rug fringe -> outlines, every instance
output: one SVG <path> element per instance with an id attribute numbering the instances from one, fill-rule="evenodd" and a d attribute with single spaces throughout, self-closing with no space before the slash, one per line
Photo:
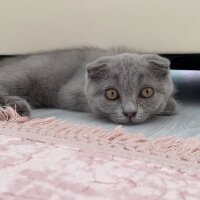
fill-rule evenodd
<path id="1" fill-rule="evenodd" d="M 86 148 L 92 150 L 98 149 L 98 150 L 117 155 L 130 156 L 135 156 L 143 158 L 158 160 L 163 163 L 164 162 L 171 166 L 181 166 L 197 168 L 199 169 L 200 165 L 200 141 L 194 138 L 184 139 L 180 139 L 175 136 L 171 136 L 157 139 L 146 138 L 142 135 L 133 133 L 127 133 L 120 125 L 113 130 L 104 129 L 85 125 L 74 124 L 69 122 L 64 122 L 53 117 L 42 119 L 36 119 L 28 121 L 28 117 L 20 117 L 12 108 L 8 107 L 4 109 L 0 108 L 0 134 L 4 134 L 31 139 L 43 142 L 56 143 L 69 144 L 67 145 L 75 144 Z"/>

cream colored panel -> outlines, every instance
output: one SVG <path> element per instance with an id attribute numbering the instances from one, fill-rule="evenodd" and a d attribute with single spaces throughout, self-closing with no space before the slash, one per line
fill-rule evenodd
<path id="1" fill-rule="evenodd" d="M 83 45 L 93 45 L 102 47 L 121 46 L 126 46 L 131 47 L 140 52 L 177 53 L 181 53 L 200 52 L 200 0 L 105 0 L 0 0 L 0 54 L 7 54 L 31 52 L 58 48 L 62 48 Z"/>

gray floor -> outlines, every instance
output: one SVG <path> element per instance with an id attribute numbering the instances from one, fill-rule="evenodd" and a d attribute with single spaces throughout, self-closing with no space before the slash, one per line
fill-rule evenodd
<path id="1" fill-rule="evenodd" d="M 172 71 L 172 76 L 176 86 L 178 90 L 177 97 L 179 104 L 179 113 L 175 116 L 162 116 L 156 117 L 142 124 L 132 125 L 127 125 L 123 127 L 129 132 L 136 133 L 142 133 L 147 136 L 156 137 L 164 136 L 169 135 L 176 135 L 179 137 L 188 137 L 195 136 L 200 138 L 200 72 L 194 71 Z M 86 124 L 93 125 L 105 128 L 115 128 L 117 125 L 105 120 L 94 117 L 92 114 L 88 113 L 71 112 L 71 111 L 51 109 L 47 109 L 43 110 L 33 110 L 33 118 L 42 118 L 51 116 L 55 116 L 56 118 L 64 120 L 81 124 Z"/>

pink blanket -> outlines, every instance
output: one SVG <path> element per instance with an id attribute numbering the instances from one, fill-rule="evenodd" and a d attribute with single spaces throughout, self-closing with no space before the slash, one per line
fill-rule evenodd
<path id="1" fill-rule="evenodd" d="M 28 122 L 18 124 L 9 122 L 0 122 L 0 200 L 27 200 L 31 199 L 44 200 L 85 200 L 157 200 L 188 200 L 200 200 L 200 181 L 199 158 L 192 156 L 189 161 L 189 155 L 194 155 L 199 156 L 200 148 L 199 141 L 189 140 L 181 143 L 180 140 L 166 138 L 162 140 L 156 140 L 157 143 L 136 137 L 131 139 L 132 144 L 142 145 L 137 154 L 135 154 L 127 149 L 127 155 L 114 146 L 123 141 L 130 140 L 130 135 L 122 136 L 117 131 L 107 133 L 109 137 L 108 141 L 116 140 L 113 144 L 109 143 L 109 148 L 105 148 L 106 146 L 99 134 L 99 140 L 103 147 L 95 149 L 95 146 L 88 143 L 87 147 L 83 145 L 79 145 L 72 143 L 68 140 L 69 144 L 48 144 L 29 139 L 30 123 Z M 157 144 L 157 149 L 160 153 L 159 146 L 165 147 L 168 142 L 168 147 L 176 154 L 179 166 L 176 168 L 176 162 L 171 158 L 167 159 L 171 154 L 165 149 L 161 155 L 156 154 L 152 144 Z M 31 124 L 36 128 L 30 133 L 41 136 L 41 123 L 43 127 L 48 124 L 49 129 L 46 129 L 45 133 L 49 133 L 53 128 L 47 122 L 48 120 L 37 121 L 40 125 L 36 126 L 36 122 Z M 89 135 L 89 129 L 82 127 L 85 135 L 80 132 L 74 132 L 75 128 L 70 129 L 69 133 L 81 135 L 81 137 L 74 137 L 80 139 Z M 191 143 L 193 147 L 189 154 L 187 148 Z M 156 155 L 155 157 L 142 156 L 149 153 L 151 149 L 151 155 Z M 25 127 L 29 140 L 25 139 L 24 133 Z M 62 122 L 62 130 L 66 131 L 65 127 Z M 66 137 L 62 131 L 62 138 Z M 51 142 L 56 135 L 52 135 Z M 8 135 L 16 135 L 14 138 Z M 129 144 L 125 149 L 132 146 Z M 180 166 L 182 159 L 183 167 Z M 183 149 L 177 151 L 178 147 Z M 154 159 L 157 156 L 159 160 Z M 19 137 L 21 133 L 23 137 Z M 188 145 L 184 149 L 184 145 Z M 187 154 L 183 153 L 187 150 Z M 181 152 L 178 156 L 177 152 Z M 163 160 L 160 159 L 163 155 Z"/>

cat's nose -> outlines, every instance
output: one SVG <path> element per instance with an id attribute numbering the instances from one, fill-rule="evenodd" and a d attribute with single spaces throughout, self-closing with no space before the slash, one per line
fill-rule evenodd
<path id="1" fill-rule="evenodd" d="M 124 116 L 130 119 L 130 118 L 135 117 L 137 112 L 123 112 Z"/>

